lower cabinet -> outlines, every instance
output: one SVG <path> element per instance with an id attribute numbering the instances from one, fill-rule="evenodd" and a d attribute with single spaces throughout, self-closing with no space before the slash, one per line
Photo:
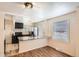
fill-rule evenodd
<path id="1" fill-rule="evenodd" d="M 28 51 L 42 47 L 46 46 L 47 44 L 47 40 L 45 39 L 34 39 L 32 40 L 20 41 L 19 44 L 19 53 L 27 52 Z"/>

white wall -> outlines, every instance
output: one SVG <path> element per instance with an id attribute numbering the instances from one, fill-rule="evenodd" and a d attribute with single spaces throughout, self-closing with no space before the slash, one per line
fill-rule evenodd
<path id="1" fill-rule="evenodd" d="M 78 34 L 77 33 L 74 28 L 76 28 L 76 23 L 77 21 L 76 16 L 76 12 L 62 16 L 51 19 L 49 20 L 51 21 L 48 21 L 50 25 L 49 27 L 50 29 L 50 34 L 52 38 L 53 36 L 54 35 L 53 28 L 54 22 L 65 20 L 69 21 L 69 30 L 68 28 L 69 31 L 68 36 L 69 34 L 68 41 L 69 42 L 64 42 L 60 40 L 57 40 L 53 38 L 50 39 L 48 43 L 49 46 L 53 47 L 58 50 L 62 52 L 66 53 L 72 56 L 76 56 L 76 52 L 75 48 L 78 48 L 76 47 L 75 47 L 76 41 L 75 43 L 76 36 L 74 36 Z"/>
<path id="2" fill-rule="evenodd" d="M 76 56 L 79 57 L 79 9 L 78 7 L 77 12 L 76 18 L 77 18 L 75 26 L 73 30 L 75 30 L 73 34 L 74 34 L 74 38 L 76 43 L 75 42 L 76 52 Z M 76 32 L 76 36 L 75 34 Z"/>
<path id="3" fill-rule="evenodd" d="M 0 56 L 4 56 L 4 13 L 0 12 Z"/>
<path id="4" fill-rule="evenodd" d="M 39 24 L 43 24 L 41 25 L 43 26 L 39 25 L 37 25 L 42 27 L 40 28 L 42 28 L 46 29 L 44 31 L 45 33 L 43 34 L 49 37 L 48 42 L 48 46 L 50 46 L 60 51 L 68 54 L 72 56 L 79 56 L 79 10 L 78 8 L 76 12 L 76 9 L 74 12 L 63 15 L 56 17 L 52 18 L 54 17 L 48 19 L 47 21 L 39 22 Z M 63 20 L 68 20 L 69 22 L 70 27 L 69 30 L 69 35 L 68 33 L 69 37 L 68 41 L 69 40 L 68 42 L 64 42 L 59 40 L 57 40 L 53 38 L 52 37 L 54 33 L 53 32 L 53 26 L 54 22 L 58 21 L 62 21 Z M 44 24 L 46 26 L 43 27 Z"/>

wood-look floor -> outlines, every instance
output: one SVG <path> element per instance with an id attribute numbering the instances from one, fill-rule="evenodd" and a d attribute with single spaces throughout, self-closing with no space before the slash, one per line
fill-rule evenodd
<path id="1" fill-rule="evenodd" d="M 44 47 L 37 49 L 26 52 L 13 56 L 15 57 L 71 57 L 69 55 L 62 53 L 50 47 L 46 46 L 47 47 Z"/>

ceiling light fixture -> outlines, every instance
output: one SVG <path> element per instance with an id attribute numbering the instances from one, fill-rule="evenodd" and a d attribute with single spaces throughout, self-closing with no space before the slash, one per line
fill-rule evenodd
<path id="1" fill-rule="evenodd" d="M 26 2 L 25 4 L 24 2 L 25 8 L 33 8 L 33 4 L 30 2 Z"/>

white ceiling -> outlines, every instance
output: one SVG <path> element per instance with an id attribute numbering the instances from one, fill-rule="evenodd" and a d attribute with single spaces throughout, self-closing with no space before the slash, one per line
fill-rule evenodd
<path id="1" fill-rule="evenodd" d="M 24 21 L 29 22 L 36 22 L 44 20 L 48 18 L 49 18 L 61 15 L 72 11 L 78 7 L 79 5 L 79 3 L 77 2 L 67 2 L 69 3 L 65 2 L 33 2 L 34 6 L 34 8 L 30 9 L 24 8 L 24 7 L 23 3 L 25 2 L 20 3 L 22 2 L 0 2 L 0 11 L 10 12 L 11 13 L 20 15 L 24 17 Z"/>

